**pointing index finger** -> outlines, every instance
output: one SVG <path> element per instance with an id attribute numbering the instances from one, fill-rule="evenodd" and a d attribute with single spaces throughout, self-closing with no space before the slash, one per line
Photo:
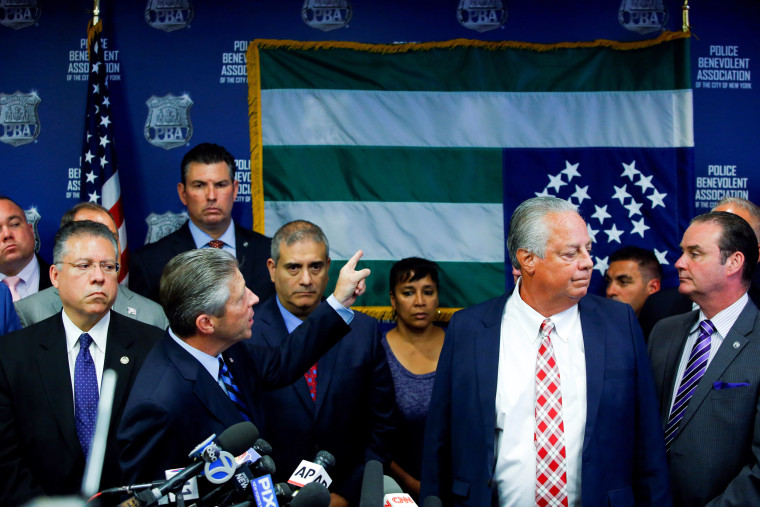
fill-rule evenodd
<path id="1" fill-rule="evenodd" d="M 347 261 L 346 266 L 347 268 L 353 271 L 356 267 L 359 261 L 363 255 L 363 250 L 359 250 Z"/>

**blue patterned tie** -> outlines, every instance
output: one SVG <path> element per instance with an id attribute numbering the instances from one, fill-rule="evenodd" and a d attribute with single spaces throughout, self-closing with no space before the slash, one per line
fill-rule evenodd
<path id="1" fill-rule="evenodd" d="M 250 418 L 248 414 L 248 408 L 245 403 L 242 395 L 239 389 L 234 382 L 227 366 L 222 357 L 219 357 L 219 377 L 225 386 L 230 399 L 246 421 L 250 421 Z"/>
<path id="2" fill-rule="evenodd" d="M 709 320 L 700 321 L 700 333 L 692 349 L 671 410 L 665 430 L 666 453 L 670 451 L 670 446 L 678 431 L 679 424 L 691 398 L 707 368 L 711 343 L 711 336 L 715 329 L 714 325 Z"/>
<path id="3" fill-rule="evenodd" d="M 89 350 L 92 339 L 89 334 L 83 333 L 79 338 L 80 349 L 76 358 L 74 378 L 75 402 L 75 425 L 78 438 L 85 457 L 88 457 L 96 420 L 99 395 L 95 365 Z"/>

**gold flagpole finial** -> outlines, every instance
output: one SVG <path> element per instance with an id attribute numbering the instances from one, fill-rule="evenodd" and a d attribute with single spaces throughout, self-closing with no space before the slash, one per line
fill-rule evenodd
<path id="1" fill-rule="evenodd" d="M 93 25 L 95 25 L 98 23 L 100 14 L 100 7 L 99 9 L 100 0 L 94 0 L 93 19 Z"/>
<path id="2" fill-rule="evenodd" d="M 682 32 L 689 32 L 691 28 L 689 22 L 689 10 L 690 8 L 688 4 L 688 0 L 684 0 L 682 8 Z"/>

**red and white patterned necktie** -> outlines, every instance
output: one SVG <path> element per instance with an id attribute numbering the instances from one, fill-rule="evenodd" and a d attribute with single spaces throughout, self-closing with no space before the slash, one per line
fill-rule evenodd
<path id="1" fill-rule="evenodd" d="M 566 453 L 559 371 L 550 337 L 554 325 L 550 319 L 545 319 L 540 328 L 541 342 L 538 352 L 536 364 L 535 407 L 535 423 L 534 442 L 536 450 L 536 487 L 535 498 L 536 506 L 544 506 L 551 507 L 568 506 Z"/>

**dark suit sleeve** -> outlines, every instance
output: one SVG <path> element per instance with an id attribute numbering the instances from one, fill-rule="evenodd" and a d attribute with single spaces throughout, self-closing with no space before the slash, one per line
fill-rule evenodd
<path id="1" fill-rule="evenodd" d="M 129 288 L 138 294 L 154 301 L 158 301 L 158 295 L 157 288 L 160 280 L 151 281 L 150 271 L 146 263 L 144 252 L 138 251 L 130 257 Z"/>
<path id="2" fill-rule="evenodd" d="M 258 380 L 262 382 L 264 390 L 270 390 L 289 385 L 297 380 L 323 355 L 341 338 L 348 333 L 351 329 L 327 302 L 322 302 L 318 308 L 276 348 L 263 347 L 245 342 L 252 361 L 257 365 Z M 252 387 L 257 390 L 257 385 Z"/>
<path id="3" fill-rule="evenodd" d="M 392 378 L 384 349 L 382 345 L 382 337 L 377 322 L 373 322 L 372 345 L 372 351 L 373 363 L 368 382 L 370 388 L 367 403 L 368 411 L 369 440 L 365 455 L 364 462 L 353 471 L 348 479 L 343 484 L 336 488 L 335 492 L 348 499 L 360 497 L 360 493 L 364 470 L 364 463 L 370 460 L 377 460 L 387 467 L 391 461 L 389 452 L 391 436 L 396 427 L 395 394 Z"/>
<path id="4" fill-rule="evenodd" d="M 752 462 L 744 466 L 739 473 L 728 485 L 722 494 L 710 501 L 707 505 L 711 507 L 723 506 L 748 505 L 756 505 L 760 504 L 760 400 L 758 400 L 754 422 L 754 430 L 752 440 L 751 450 L 753 458 Z"/>
<path id="5" fill-rule="evenodd" d="M 5 362 L 0 361 L 0 505 L 14 505 L 22 503 L 44 493 L 35 480 L 22 454 L 20 447 L 22 443 L 17 427 L 15 412 L 17 410 L 13 398 Z M 38 459 L 47 459 L 44 455 Z"/>
<path id="6" fill-rule="evenodd" d="M 151 456 L 172 456 L 176 454 L 175 448 L 178 443 L 175 435 L 183 433 L 174 423 L 178 419 L 168 412 L 164 407 L 150 399 L 134 404 L 125 415 L 120 424 L 118 437 L 121 448 L 119 460 L 124 484 L 131 484 L 164 479 L 166 466 L 154 459 L 147 459 Z M 174 467 L 182 467 L 188 463 L 177 463 L 169 466 Z"/>
<path id="7" fill-rule="evenodd" d="M 457 332 L 457 316 L 455 315 L 451 320 L 447 329 L 441 353 L 439 357 L 427 418 L 424 440 L 423 456 L 421 476 L 420 500 L 424 501 L 427 496 L 438 496 L 445 505 L 453 504 L 450 494 L 452 485 L 451 442 L 451 405 L 453 350 Z"/>
<path id="8" fill-rule="evenodd" d="M 672 505 L 672 500 L 670 496 L 669 475 L 665 453 L 663 430 L 660 421 L 656 392 L 651 368 L 642 331 L 630 306 L 628 312 L 628 324 L 633 341 L 637 369 L 636 402 L 636 440 L 633 469 L 633 487 L 637 505 L 666 506 Z"/>

